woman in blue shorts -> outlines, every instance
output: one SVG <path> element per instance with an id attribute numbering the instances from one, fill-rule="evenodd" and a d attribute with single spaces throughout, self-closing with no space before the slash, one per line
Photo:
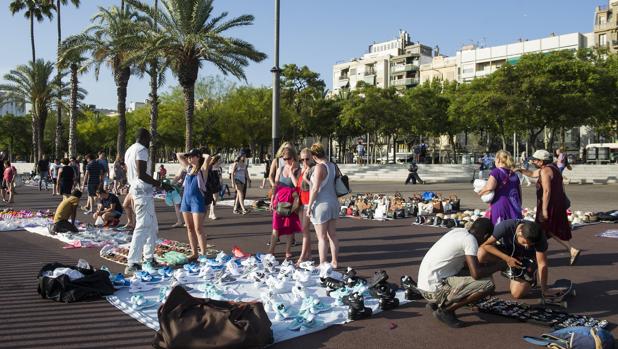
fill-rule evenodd
<path id="1" fill-rule="evenodd" d="M 203 225 L 206 209 L 206 200 L 207 196 L 206 184 L 208 173 L 208 160 L 199 149 L 193 149 L 189 152 L 184 154 L 178 152 L 177 157 L 181 166 L 187 169 L 185 178 L 183 184 L 184 187 L 180 210 L 183 216 L 187 230 L 189 242 L 192 250 L 192 254 L 188 260 L 197 260 L 199 256 L 198 249 L 198 243 L 202 255 L 206 255 L 206 235 L 203 229 Z"/>

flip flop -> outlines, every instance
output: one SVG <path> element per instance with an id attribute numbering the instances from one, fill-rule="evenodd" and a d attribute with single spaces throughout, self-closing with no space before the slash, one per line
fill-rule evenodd
<path id="1" fill-rule="evenodd" d="M 571 255 L 570 260 L 570 265 L 573 266 L 576 262 L 578 258 L 582 251 L 583 250 L 577 250 L 576 254 L 574 255 L 575 256 Z"/>

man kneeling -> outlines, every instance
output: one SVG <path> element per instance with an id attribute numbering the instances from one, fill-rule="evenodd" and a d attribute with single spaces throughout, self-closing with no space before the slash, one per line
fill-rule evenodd
<path id="1" fill-rule="evenodd" d="M 549 295 L 554 291 L 547 289 L 548 272 L 546 252 L 548 248 L 547 239 L 539 224 L 531 221 L 513 219 L 502 221 L 495 226 L 492 236 L 484 242 L 479 250 L 479 259 L 481 263 L 492 263 L 504 261 L 508 266 L 505 276 L 511 279 L 510 284 L 510 291 L 512 296 L 517 299 L 524 297 L 536 283 L 536 276 L 538 267 L 538 280 L 542 291 L 545 295 Z"/>
<path id="2" fill-rule="evenodd" d="M 78 190 L 73 190 L 70 196 L 64 199 L 59 205 L 56 210 L 53 221 L 54 223 L 48 226 L 48 230 L 51 235 L 54 235 L 58 233 L 73 232 L 79 232 L 75 224 L 77 209 L 79 206 L 79 202 L 82 195 L 82 192 Z M 72 222 L 68 222 L 70 218 Z"/>
<path id="3" fill-rule="evenodd" d="M 123 207 L 119 199 L 115 194 L 109 193 L 102 189 L 98 189 L 96 193 L 97 196 L 100 201 L 97 211 L 92 215 L 95 220 L 99 217 L 102 218 L 104 226 L 114 226 L 118 224 L 119 220 L 122 215 L 123 211 Z"/>
<path id="4" fill-rule="evenodd" d="M 418 288 L 423 297 L 429 302 L 427 307 L 432 309 L 434 317 L 453 328 L 461 327 L 463 324 L 456 316 L 454 311 L 465 305 L 470 304 L 492 293 L 495 287 L 489 276 L 499 270 L 503 266 L 480 267 L 477 255 L 479 247 L 493 232 L 493 226 L 490 220 L 485 218 L 479 218 L 472 225 L 469 230 L 462 228 L 456 228 L 447 233 L 431 247 L 421 262 L 418 278 Z"/>

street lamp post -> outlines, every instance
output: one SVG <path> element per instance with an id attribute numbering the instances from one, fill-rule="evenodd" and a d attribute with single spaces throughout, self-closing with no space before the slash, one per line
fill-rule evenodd
<path id="1" fill-rule="evenodd" d="M 272 115 L 272 148 L 273 158 L 278 148 L 280 140 L 279 126 L 280 110 L 280 79 L 279 56 L 279 38 L 280 16 L 280 0 L 275 0 L 275 30 L 274 53 L 274 65 L 271 71 L 273 74 L 273 84 Z"/>

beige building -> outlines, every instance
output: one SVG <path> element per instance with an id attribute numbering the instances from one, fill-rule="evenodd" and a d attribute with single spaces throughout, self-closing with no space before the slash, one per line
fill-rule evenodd
<path id="1" fill-rule="evenodd" d="M 594 29 L 594 40 L 595 46 L 602 47 L 607 47 L 612 52 L 618 52 L 618 0 L 610 0 L 608 6 L 597 6 L 595 10 Z"/>
<path id="2" fill-rule="evenodd" d="M 432 51 L 430 47 L 419 43 L 412 42 L 407 32 L 401 31 L 398 38 L 385 42 L 375 43 L 369 46 L 369 50 L 361 57 L 333 65 L 333 95 L 342 90 L 354 90 L 359 82 L 362 82 L 382 88 L 393 86 L 399 89 L 404 89 L 416 86 L 420 81 L 420 65 L 430 63 L 432 58 Z"/>
<path id="3" fill-rule="evenodd" d="M 458 74 L 457 57 L 449 57 L 442 55 L 435 55 L 433 58 L 431 63 L 420 65 L 420 83 L 422 83 L 436 79 L 448 81 L 458 81 Z"/>

